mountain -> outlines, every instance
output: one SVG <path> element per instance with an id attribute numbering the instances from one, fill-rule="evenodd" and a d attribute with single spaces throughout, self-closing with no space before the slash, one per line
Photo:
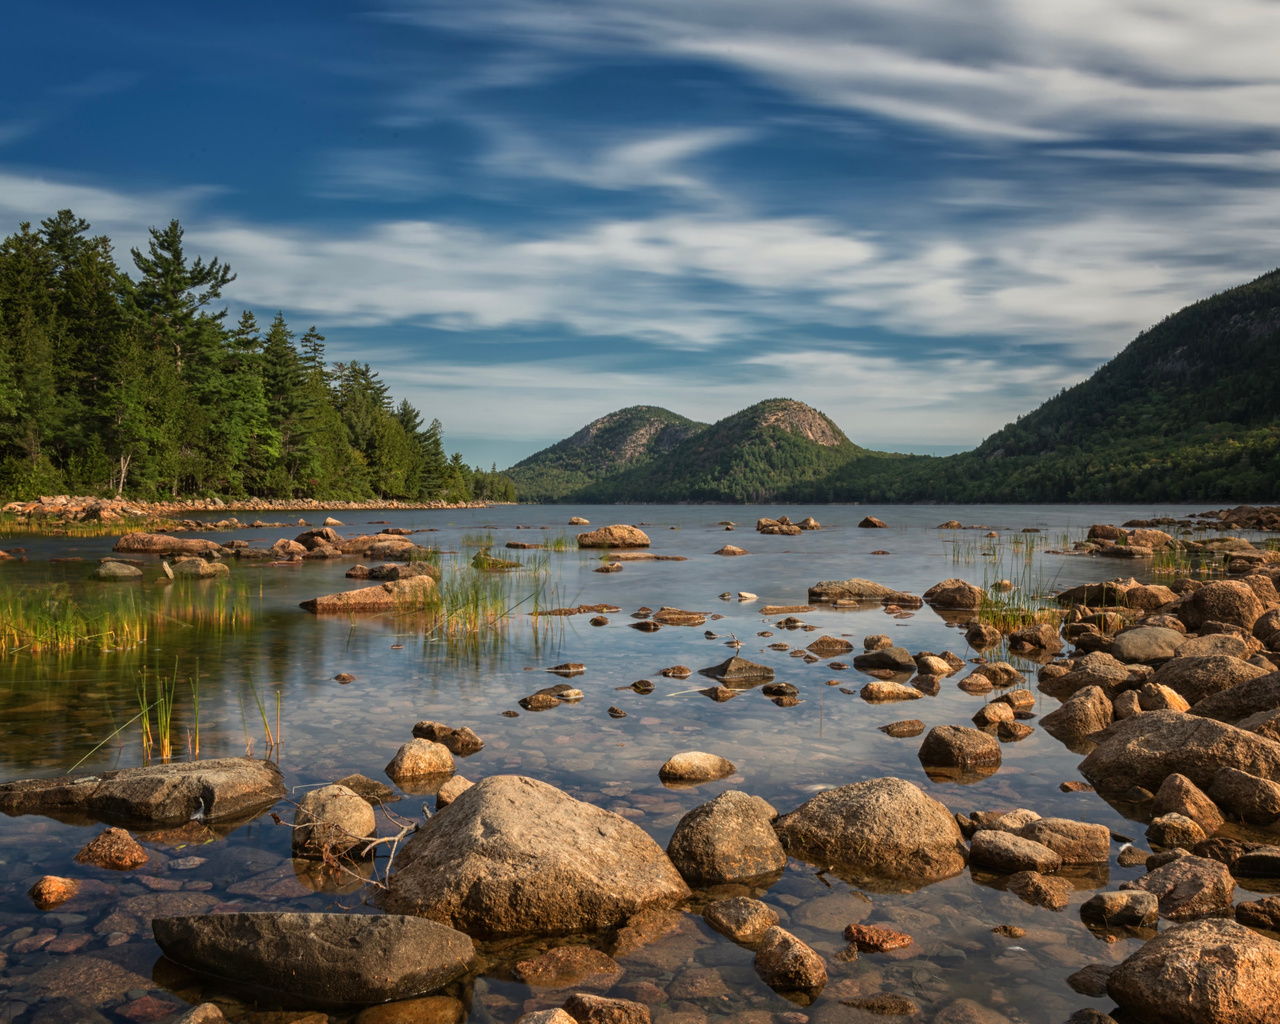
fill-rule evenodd
<path id="1" fill-rule="evenodd" d="M 1280 270 L 1253 281 L 1192 304 L 1144 332 L 1085 381 L 1064 391 L 995 433 L 973 451 L 943 459 L 912 459 L 907 463 L 866 461 L 841 467 L 826 484 L 840 500 L 986 502 L 1251 501 L 1280 497 Z"/>
<path id="2" fill-rule="evenodd" d="M 585 502 L 777 501 L 998 503 L 1003 502 L 1275 502 L 1280 496 L 1280 271 L 1189 305 L 1143 333 L 1085 381 L 1067 389 L 987 438 L 976 450 L 943 458 L 875 452 L 856 446 L 827 416 L 797 401 L 767 400 L 707 427 L 651 407 L 638 407 L 608 416 L 511 469 L 523 500 L 569 500 Z M 617 420 L 630 424 L 658 414 L 684 426 L 687 433 L 663 435 L 665 444 L 604 442 Z M 525 489 L 522 473 L 557 485 Z"/>
<path id="3" fill-rule="evenodd" d="M 597 482 L 629 468 L 642 466 L 654 458 L 669 453 L 682 442 L 706 429 L 706 425 L 656 406 L 634 406 L 611 413 L 592 422 L 568 438 L 540 451 L 511 467 L 507 474 L 515 481 L 520 500 L 537 502 L 573 500 L 572 496 Z"/>

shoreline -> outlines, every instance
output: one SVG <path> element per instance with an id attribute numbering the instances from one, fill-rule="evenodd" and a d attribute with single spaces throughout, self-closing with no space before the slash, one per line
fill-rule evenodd
<path id="1" fill-rule="evenodd" d="M 28 501 L 11 501 L 0 507 L 0 511 L 27 521 L 56 520 L 71 522 L 106 522 L 142 519 L 171 519 L 198 513 L 321 511 L 360 511 L 486 509 L 507 503 L 483 501 L 451 503 L 441 501 L 417 502 L 382 499 L 341 500 L 299 499 L 250 499 L 226 501 L 214 498 L 152 502 L 60 495 Z"/>

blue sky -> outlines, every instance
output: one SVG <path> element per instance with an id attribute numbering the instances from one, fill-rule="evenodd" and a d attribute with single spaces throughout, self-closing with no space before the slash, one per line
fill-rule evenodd
<path id="1" fill-rule="evenodd" d="M 1280 265 L 1280 5 L 1268 0 L 1065 0 L 1061 2 L 904 0 L 465 0 L 109 6 L 48 1 L 5 8 L 6 61 L 0 62 L 0 210 L 6 231 L 68 205 L 127 250 L 154 224 L 180 217 L 193 250 L 227 260 L 239 274 L 226 301 L 326 333 L 331 357 L 365 359 L 447 430 L 447 442 L 474 462 L 508 464 L 610 410 L 645 402 L 711 421 L 768 396 L 796 397 L 829 413 L 858 444 L 903 449 L 969 445 L 1093 369 L 1169 311 Z"/>

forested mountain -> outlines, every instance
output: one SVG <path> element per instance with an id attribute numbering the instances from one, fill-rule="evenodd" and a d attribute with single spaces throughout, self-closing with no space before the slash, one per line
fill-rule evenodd
<path id="1" fill-rule="evenodd" d="M 873 454 L 853 444 L 828 417 L 804 404 L 786 399 L 766 400 L 687 436 L 665 453 L 655 453 L 641 461 L 599 475 L 594 482 L 559 496 L 558 500 L 593 502 L 654 501 L 759 502 L 804 495 L 813 500 L 822 500 L 823 481 L 839 467 Z M 522 496 L 527 492 L 516 477 Z M 540 459 L 541 453 L 525 463 Z"/>
<path id="2" fill-rule="evenodd" d="M 632 406 L 593 421 L 571 436 L 525 459 L 506 471 L 517 487 L 522 501 L 557 501 L 568 497 L 607 477 L 669 453 L 683 441 L 705 429 L 705 425 L 656 406 Z"/>
<path id="3" fill-rule="evenodd" d="M 122 494 L 143 498 L 204 495 L 282 497 L 515 500 L 513 484 L 496 472 L 474 470 L 445 453 L 439 420 L 424 425 L 423 417 L 406 399 L 395 404 L 386 385 L 367 363 L 325 363 L 323 338 L 314 326 L 298 337 L 278 312 L 265 327 L 247 310 L 233 326 L 215 302 L 236 275 L 220 260 L 188 259 L 178 221 L 151 230 L 147 251 L 132 250 L 133 277 L 118 268 L 109 238 L 90 235 L 90 225 L 65 209 L 33 231 L 27 222 L 0 244 L 0 493 L 11 498 L 53 493 Z"/>
<path id="4" fill-rule="evenodd" d="M 1142 334 L 1085 381 L 1061 393 L 989 437 L 974 451 L 943 458 L 871 452 L 853 445 L 827 417 L 799 403 L 776 400 L 759 404 L 693 435 L 667 453 L 632 467 L 622 466 L 560 497 L 572 501 L 663 501 L 1086 502 L 1274 502 L 1280 498 L 1280 270 L 1182 309 Z"/>

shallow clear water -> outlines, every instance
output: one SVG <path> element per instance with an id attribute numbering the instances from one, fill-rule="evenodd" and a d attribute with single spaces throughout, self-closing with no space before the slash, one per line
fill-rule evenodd
<path id="1" fill-rule="evenodd" d="M 140 584 L 101 584 L 86 578 L 114 539 L 14 538 L 0 547 L 25 546 L 28 561 L 0 566 L 7 587 L 70 583 L 73 593 L 117 600 L 122 588 L 137 588 L 139 600 L 171 606 L 174 620 L 137 649 L 64 655 L 19 653 L 0 660 L 0 780 L 83 771 L 143 763 L 138 724 L 115 731 L 138 712 L 139 669 L 180 674 L 174 721 L 175 756 L 184 757 L 193 720 L 188 677 L 200 675 L 200 756 L 267 753 L 259 698 L 274 734 L 278 694 L 280 745 L 273 751 L 295 799 L 305 789 L 358 771 L 375 779 L 420 718 L 473 728 L 487 745 L 457 767 L 470 780 L 501 773 L 529 774 L 629 817 L 664 845 L 682 814 L 726 789 L 745 789 L 787 812 L 821 789 L 887 774 L 909 779 L 955 811 L 1023 808 L 1100 823 L 1137 839 L 1144 830 L 1091 793 L 1062 793 L 1081 757 L 1038 729 L 1022 742 L 1004 744 L 1001 770 L 971 785 L 930 782 L 916 758 L 920 739 L 891 739 L 878 727 L 903 718 L 965 725 L 983 701 L 944 679 L 939 695 L 897 704 L 867 705 L 856 694 L 869 677 L 768 647 L 779 642 L 801 649 L 822 633 L 847 637 L 859 649 L 866 634 L 887 633 L 898 646 L 975 657 L 959 629 L 926 607 L 906 616 L 820 607 L 801 616 L 816 632 L 781 630 L 761 606 L 803 604 L 810 584 L 860 576 L 917 593 L 952 575 L 980 584 L 1005 576 L 1050 590 L 1118 575 L 1144 575 L 1141 563 L 1047 554 L 1081 538 L 1090 523 L 1186 514 L 1199 509 L 1102 506 L 818 507 L 613 506 L 339 514 L 345 535 L 396 526 L 436 530 L 413 538 L 468 561 L 479 538 L 536 542 L 578 530 L 564 524 L 576 513 L 600 524 L 646 522 L 654 553 L 686 556 L 686 561 L 628 562 L 622 572 L 601 575 L 599 552 L 552 552 L 541 578 L 545 605 L 612 604 L 622 608 L 598 628 L 584 615 L 530 621 L 521 608 L 504 643 L 469 649 L 431 640 L 391 617 L 317 618 L 297 606 L 310 597 L 366 584 L 343 578 L 355 558 L 285 567 L 231 560 L 231 582 L 159 581 L 158 559 Z M 1108 875 L 1080 878 L 1071 905 L 1059 912 L 1028 906 L 988 878 L 965 874 L 914 893 L 859 895 L 844 882 L 793 859 L 781 880 L 762 895 L 789 928 L 826 957 L 832 980 L 806 1014 L 816 1021 L 864 1019 L 839 1000 L 888 991 L 915 1000 L 927 1016 L 963 995 L 1029 1024 L 1055 1024 L 1077 1007 L 1110 1005 L 1072 992 L 1063 979 L 1089 962 L 1119 962 L 1140 939 L 1096 936 L 1080 923 L 1077 907 L 1095 890 L 1141 874 L 1112 863 Z M 154 842 L 152 863 L 137 873 L 117 874 L 76 865 L 72 855 L 99 830 L 36 817 L 0 818 L 0 968 L 0 1020 L 27 1020 L 76 957 L 109 959 L 142 977 L 160 999 L 231 996 L 162 960 L 145 924 L 148 914 L 235 908 L 368 909 L 369 886 L 342 893 L 312 891 L 289 858 L 289 833 L 267 814 L 208 845 Z M 690 965 L 718 968 L 729 996 L 669 998 L 653 1014 L 696 1013 L 715 1019 L 751 1011 L 797 1012 L 754 977 L 750 952 L 713 933 L 693 914 L 679 932 L 621 961 L 628 970 L 615 992 L 647 979 L 666 989 Z M 799 689 L 803 704 L 780 709 L 756 689 L 720 705 L 696 692 L 708 682 L 695 673 L 730 656 L 730 635 L 743 640 L 742 656 L 767 664 Z M 495 967 L 467 993 L 472 1020 L 513 1021 L 538 994 Z M 866 955 L 852 964 L 836 960 L 844 925 L 859 919 L 907 930 L 918 940 L 906 955 Z M 659 764 L 682 749 L 727 756 L 739 769 L 731 779 L 692 788 L 668 789 L 656 778 Z M 116 890 L 40 914 L 24 893 L 43 874 L 100 879 Z M 560 680 L 544 669 L 564 661 L 584 662 L 583 701 L 534 714 L 518 708 L 517 699 Z M 666 627 L 653 634 L 627 628 L 640 605 L 670 605 L 720 616 L 699 627 Z M 230 602 L 249 609 L 252 623 L 231 632 L 192 622 L 189 609 Z M 757 535 L 756 517 L 813 513 L 825 529 L 794 537 Z M 87 938 L 77 952 L 17 951 L 28 928 Z M 207 533 L 221 542 L 296 536 L 294 528 Z M 998 545 L 981 530 L 937 531 L 950 518 L 1000 531 Z M 122 912 L 139 926 L 125 941 L 106 945 Z M 396 813 L 415 815 L 430 794 L 405 793 Z M 293 1019 L 243 1016 L 272 1007 L 227 1001 L 228 1011 L 245 1019 Z M 679 663 L 696 671 L 689 680 L 663 679 L 659 670 Z M 890 522 L 889 530 L 856 529 L 867 513 Z M 1001 923 L 1027 929 L 1016 941 L 991 933 Z M 746 558 L 712 555 L 725 542 L 747 548 Z M 657 685 L 648 696 L 623 688 L 644 677 Z M 754 603 L 720 599 L 724 591 L 757 593 Z M 168 861 L 195 855 L 204 863 L 178 871 Z M 534 573 L 521 573 L 512 587 L 532 589 Z M 1014 542 L 1036 546 L 1028 564 Z M 1041 696 L 1037 715 L 1058 704 Z"/>

